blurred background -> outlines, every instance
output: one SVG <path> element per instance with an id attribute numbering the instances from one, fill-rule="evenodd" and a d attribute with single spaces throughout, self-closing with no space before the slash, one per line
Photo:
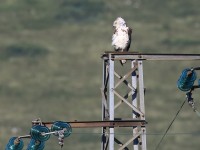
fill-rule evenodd
<path id="1" fill-rule="evenodd" d="M 128 26 L 133 27 L 133 40 L 130 51 L 135 51 L 143 53 L 191 53 L 198 54 L 200 49 L 200 0 L 169 0 L 167 1 L 155 0 L 82 0 L 0 0 L 0 149 L 4 149 L 10 137 L 29 134 L 32 119 L 40 118 L 45 121 L 101 120 L 101 94 L 100 90 L 102 81 L 102 63 L 101 56 L 104 52 L 114 50 L 111 46 L 111 39 L 113 31 L 112 25 L 114 20 L 119 16 L 123 17 L 127 22 Z M 148 150 L 154 150 L 160 139 L 185 98 L 185 94 L 177 89 L 176 83 L 182 70 L 188 67 L 199 66 L 199 61 L 158 61 L 150 62 L 144 61 L 144 83 L 147 90 L 145 97 L 147 128 L 147 146 Z M 165 150 L 199 150 L 200 130 L 200 118 L 194 113 L 190 107 L 186 104 L 175 121 L 164 140 L 160 145 L 160 149 Z M 93 150 L 100 149 L 101 134 L 101 129 L 74 129 L 72 135 L 65 139 L 65 144 L 63 149 L 74 150 Z M 46 142 L 46 149 L 51 150 L 60 149 L 56 137 L 53 137 Z M 200 109 L 200 96 L 198 90 L 194 95 L 197 107 Z"/>

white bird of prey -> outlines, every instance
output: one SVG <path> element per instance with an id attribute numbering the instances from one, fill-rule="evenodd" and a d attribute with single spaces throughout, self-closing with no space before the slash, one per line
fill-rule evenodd
<path id="1" fill-rule="evenodd" d="M 124 52 L 129 50 L 131 43 L 131 39 L 132 29 L 128 27 L 127 27 L 126 23 L 124 19 L 120 17 L 118 17 L 113 23 L 113 27 L 115 28 L 112 38 L 112 46 L 113 46 L 115 51 Z M 122 65 L 127 62 L 125 61 L 127 60 L 122 60 L 120 61 Z"/>

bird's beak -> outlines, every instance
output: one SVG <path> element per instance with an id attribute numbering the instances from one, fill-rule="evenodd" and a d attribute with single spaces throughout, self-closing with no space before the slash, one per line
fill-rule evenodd
<path id="1" fill-rule="evenodd" d="M 113 24 L 113 27 L 116 27 L 116 20 Z"/>

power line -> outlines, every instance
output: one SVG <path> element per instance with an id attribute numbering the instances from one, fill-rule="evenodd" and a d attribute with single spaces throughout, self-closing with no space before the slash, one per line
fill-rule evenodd
<path id="1" fill-rule="evenodd" d="M 200 136 L 200 132 L 199 131 L 197 132 L 178 132 L 168 133 L 164 136 L 173 136 L 180 135 L 178 136 L 183 135 L 189 135 L 196 136 Z M 96 133 L 98 132 L 93 133 L 91 132 L 73 132 L 70 134 L 74 135 L 72 134 L 77 135 L 82 135 L 80 134 L 87 135 L 102 135 L 102 133 L 100 132 Z M 147 133 L 144 135 L 151 136 L 160 136 L 166 134 L 164 133 Z M 136 135 L 132 133 L 118 133 L 114 132 L 116 133 L 106 133 L 108 134 L 123 135 Z"/>
<path id="2" fill-rule="evenodd" d="M 175 116 L 168 127 L 161 139 L 157 146 L 156 146 L 155 150 L 158 150 L 159 147 L 164 138 L 169 130 L 173 123 L 177 117 L 179 113 L 183 107 L 186 101 L 187 100 L 184 100 L 180 108 L 177 112 Z"/>

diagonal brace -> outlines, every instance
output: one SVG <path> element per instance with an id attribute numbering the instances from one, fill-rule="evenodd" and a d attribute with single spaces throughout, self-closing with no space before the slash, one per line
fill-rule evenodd
<path id="1" fill-rule="evenodd" d="M 120 101 L 116 104 L 114 108 L 116 109 L 117 108 L 125 101 L 122 100 Z M 125 99 L 126 99 L 131 95 L 133 94 L 133 91 L 131 91 L 125 95 L 124 98 Z"/>
<path id="2" fill-rule="evenodd" d="M 117 150 L 122 150 L 126 147 L 131 143 L 134 141 L 132 140 L 134 140 L 140 135 L 141 135 L 142 132 L 141 131 L 137 133 L 129 140 L 121 147 Z"/>
<path id="3" fill-rule="evenodd" d="M 125 85 L 126 84 L 131 90 L 135 91 L 136 90 L 128 81 L 124 79 L 123 81 Z M 122 79 L 123 77 L 118 74 L 119 73 L 114 72 L 114 74 L 117 78 Z"/>
<path id="4" fill-rule="evenodd" d="M 120 98 L 122 100 L 136 112 L 142 116 L 145 115 L 143 113 L 134 106 L 131 104 L 124 98 L 114 90 L 113 89 L 114 94 Z"/>
<path id="5" fill-rule="evenodd" d="M 114 88 L 116 88 L 125 80 L 132 74 L 132 72 L 136 70 L 138 66 L 136 62 L 136 65 L 126 74 L 117 82 Z"/>

